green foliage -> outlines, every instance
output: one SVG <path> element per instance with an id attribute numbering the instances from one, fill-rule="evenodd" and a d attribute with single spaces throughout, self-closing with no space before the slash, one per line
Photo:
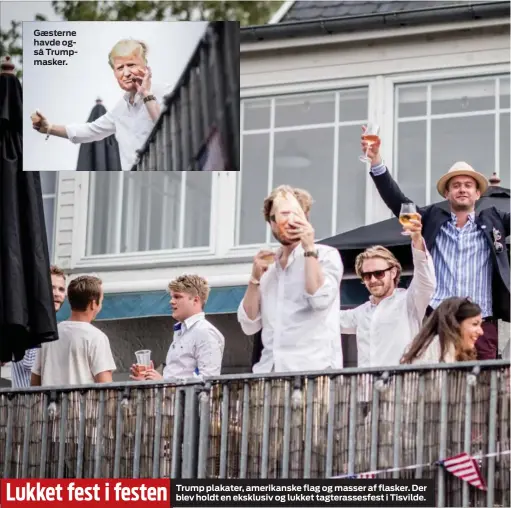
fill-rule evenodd
<path id="1" fill-rule="evenodd" d="M 235 20 L 240 21 L 241 25 L 255 25 L 267 23 L 271 16 L 280 6 L 282 1 L 260 1 L 111 1 L 52 1 L 52 6 L 55 13 L 64 20 L 71 21 L 138 21 L 187 20 L 194 21 Z M 21 77 L 22 52 L 21 29 L 21 22 L 11 21 L 11 28 L 7 31 L 0 31 L 0 56 L 11 55 L 16 63 L 18 77 Z M 44 16 L 38 14 L 34 17 L 36 21 L 46 21 Z"/>

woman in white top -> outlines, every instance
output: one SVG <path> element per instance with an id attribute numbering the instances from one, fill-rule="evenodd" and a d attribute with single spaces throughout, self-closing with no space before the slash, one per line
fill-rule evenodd
<path id="1" fill-rule="evenodd" d="M 445 300 L 435 309 L 412 342 L 401 359 L 401 363 L 420 364 L 451 363 L 459 361 L 470 361 L 476 359 L 475 342 L 483 334 L 482 325 L 483 320 L 481 308 L 468 298 L 451 297 Z"/>

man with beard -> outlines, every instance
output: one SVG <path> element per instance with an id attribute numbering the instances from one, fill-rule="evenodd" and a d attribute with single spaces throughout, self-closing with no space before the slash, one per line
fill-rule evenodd
<path id="1" fill-rule="evenodd" d="M 342 262 L 338 251 L 331 247 L 315 244 L 314 230 L 309 222 L 312 199 L 307 191 L 286 186 L 279 186 L 264 200 L 264 218 L 271 228 L 274 237 L 281 245 L 276 253 L 264 249 L 255 256 L 248 288 L 238 310 L 238 320 L 245 334 L 253 335 L 262 330 L 262 340 L 263 348 L 259 362 L 254 365 L 253 373 L 307 371 L 343 368 L 339 317 L 340 299 L 340 284 L 343 272 Z"/>
<path id="2" fill-rule="evenodd" d="M 12 377 L 12 386 L 16 388 L 21 387 L 30 387 L 31 372 L 34 365 L 38 348 L 27 349 L 22 360 L 12 363 L 11 375 Z M 66 280 L 64 272 L 59 267 L 52 265 L 50 268 L 53 296 L 55 312 L 58 312 L 64 302 L 66 295 Z"/>
<path id="3" fill-rule="evenodd" d="M 354 309 L 341 311 L 341 328 L 343 333 L 355 333 L 357 339 L 358 367 L 374 367 L 398 365 L 405 349 L 419 331 L 429 303 L 436 288 L 435 273 L 432 259 L 427 251 L 422 237 L 420 220 L 412 220 L 402 227 L 410 233 L 412 244 L 412 254 L 414 265 L 414 274 L 408 289 L 398 288 L 402 268 L 395 256 L 383 246 L 373 246 L 358 255 L 355 262 L 355 269 L 370 294 L 369 301 Z"/>
<path id="4" fill-rule="evenodd" d="M 99 141 L 115 133 L 119 147 L 122 170 L 130 171 L 136 160 L 136 150 L 140 148 L 146 140 L 160 114 L 164 96 L 172 91 L 169 86 L 153 84 L 151 70 L 147 63 L 148 47 L 144 42 L 130 39 L 118 41 L 108 56 L 110 65 L 119 86 L 125 93 L 115 107 L 93 122 L 83 124 L 59 125 L 52 124 L 39 110 L 31 115 L 33 128 L 39 132 L 47 135 L 47 140 L 50 135 L 68 139 L 74 143 L 87 143 Z"/>
<path id="5" fill-rule="evenodd" d="M 483 326 L 484 334 L 475 343 L 479 360 L 497 359 L 498 345 L 497 319 L 510 322 L 510 269 L 505 240 L 510 233 L 510 213 L 491 207 L 475 212 L 475 204 L 488 187 L 488 180 L 465 162 L 457 162 L 437 181 L 437 192 L 449 202 L 449 211 L 436 204 L 417 209 L 422 217 L 424 239 L 433 259 L 437 281 L 437 285 L 427 315 L 445 299 L 451 297 L 468 297 L 482 308 L 484 321 Z M 401 205 L 410 201 L 402 192 L 381 159 L 379 141 L 369 146 L 362 137 L 362 148 L 371 160 L 371 176 L 382 199 L 395 215 L 399 217 Z"/>

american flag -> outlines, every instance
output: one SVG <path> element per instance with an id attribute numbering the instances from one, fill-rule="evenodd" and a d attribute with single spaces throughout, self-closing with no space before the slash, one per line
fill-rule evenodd
<path id="1" fill-rule="evenodd" d="M 222 171 L 226 170 L 226 163 L 222 147 L 220 133 L 215 129 L 210 136 L 204 147 L 202 149 L 198 157 L 198 163 L 200 171 Z"/>
<path id="2" fill-rule="evenodd" d="M 471 456 L 465 452 L 464 452 L 455 456 L 445 459 L 441 463 L 445 469 L 455 476 L 467 482 L 471 485 L 481 490 L 486 490 L 486 486 L 483 478 L 481 474 L 476 460 Z"/>

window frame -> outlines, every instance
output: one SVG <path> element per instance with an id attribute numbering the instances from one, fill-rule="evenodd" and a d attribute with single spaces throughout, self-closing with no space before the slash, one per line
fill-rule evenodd
<path id="1" fill-rule="evenodd" d="M 48 251 L 50 264 L 54 264 L 56 257 L 56 245 L 57 227 L 59 223 L 58 219 L 58 215 L 60 207 L 58 206 L 59 194 L 59 181 L 60 173 L 57 172 L 55 179 L 55 185 L 54 192 L 50 194 L 43 193 L 41 188 L 41 194 L 43 202 L 43 212 L 44 210 L 44 199 L 53 199 L 53 217 L 52 232 L 51 239 L 48 240 Z"/>
<path id="2" fill-rule="evenodd" d="M 357 77 L 359 78 L 320 80 L 310 81 L 293 84 L 277 84 L 269 86 L 244 88 L 240 90 L 240 101 L 267 98 L 274 102 L 277 97 L 288 97 L 294 95 L 335 92 L 360 88 L 367 88 L 368 96 L 368 121 L 373 122 L 377 121 L 371 113 L 375 111 L 374 104 L 374 97 L 376 89 L 376 78 L 370 77 Z M 232 255 L 253 256 L 262 245 L 272 241 L 268 225 L 265 242 L 258 244 L 238 244 L 240 228 L 241 189 L 243 177 L 243 169 L 240 162 L 240 172 L 237 179 L 235 198 L 235 207 L 234 242 L 229 251 Z M 366 175 L 365 225 L 369 225 L 372 215 L 372 204 L 370 184 L 370 176 Z M 338 136 L 334 136 L 334 153 L 333 162 L 337 167 L 333 180 L 333 199 L 337 199 L 337 192 L 339 173 L 338 146 Z M 240 114 L 240 154 L 243 154 L 243 139 L 244 107 L 242 103 Z M 273 159 L 270 155 L 273 151 L 273 136 L 270 136 L 268 159 L 268 171 L 272 173 Z M 334 125 L 338 126 L 340 122 L 339 113 L 338 95 L 336 95 L 336 107 Z M 269 132 L 274 132 L 274 118 L 270 118 Z M 337 217 L 332 210 L 332 227 L 335 228 Z M 267 194 L 273 189 L 269 178 Z M 283 127 L 276 132 L 288 129 Z M 361 162 L 361 171 L 365 170 Z M 262 214 L 260 220 L 264 220 Z M 292 126 L 289 130 L 293 130 Z"/>
<path id="3" fill-rule="evenodd" d="M 397 122 L 398 118 L 398 102 L 396 98 L 396 90 L 398 85 L 425 85 L 429 83 L 461 79 L 479 79 L 509 75 L 511 67 L 508 63 L 501 63 L 492 65 L 461 67 L 454 69 L 441 69 L 430 71 L 409 72 L 390 76 L 384 78 L 384 101 L 387 105 L 387 109 L 393 112 L 393 115 L 384 115 L 381 129 L 385 134 L 382 138 L 382 156 L 389 165 L 389 172 L 399 182 L 399 171 L 396 160 L 398 149 Z M 431 180 L 430 162 L 428 159 L 426 169 L 426 198 L 430 198 Z M 427 129 L 426 149 L 427 159 L 431 158 L 431 142 L 430 129 Z M 494 149 L 499 160 L 497 167 L 500 167 L 500 154 L 496 152 L 500 142 L 499 132 L 496 132 Z M 387 209 L 387 218 L 392 216 L 391 212 Z M 431 123 L 430 116 L 426 122 Z M 429 116 L 430 112 L 423 116 Z"/>
<path id="4" fill-rule="evenodd" d="M 212 178 L 211 212 L 210 219 L 210 242 L 208 247 L 198 247 L 128 252 L 124 253 L 87 255 L 87 240 L 91 226 L 89 219 L 90 210 L 89 205 L 89 191 L 91 183 L 90 172 L 77 172 L 75 178 L 75 198 L 72 240 L 71 259 L 72 268 L 94 268 L 99 269 L 120 267 L 131 269 L 156 267 L 168 264 L 189 264 L 189 260 L 200 261 L 209 260 L 215 257 L 217 252 L 216 245 L 217 241 L 216 220 L 219 212 L 218 208 L 220 204 L 217 190 L 220 184 L 222 173 L 213 173 Z"/>

